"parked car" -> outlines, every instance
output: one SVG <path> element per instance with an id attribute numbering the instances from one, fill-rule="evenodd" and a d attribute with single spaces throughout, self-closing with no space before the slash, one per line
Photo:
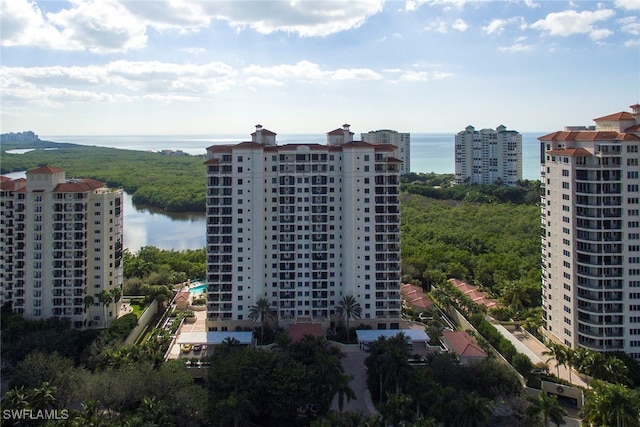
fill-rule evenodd
<path id="1" fill-rule="evenodd" d="M 193 347 L 193 351 L 196 352 L 200 352 L 202 348 L 202 345 L 200 344 L 195 344 Z"/>
<path id="2" fill-rule="evenodd" d="M 191 351 L 193 347 L 191 344 L 185 344 L 183 345 L 182 346 L 182 351 L 183 353 L 187 353 L 191 352 Z"/>

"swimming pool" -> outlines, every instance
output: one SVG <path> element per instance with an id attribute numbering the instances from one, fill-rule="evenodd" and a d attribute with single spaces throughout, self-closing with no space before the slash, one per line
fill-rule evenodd
<path id="1" fill-rule="evenodd" d="M 205 284 L 199 284 L 201 285 L 194 286 L 189 288 L 189 292 L 193 293 L 194 294 L 200 294 L 205 292 L 206 290 L 207 285 Z"/>

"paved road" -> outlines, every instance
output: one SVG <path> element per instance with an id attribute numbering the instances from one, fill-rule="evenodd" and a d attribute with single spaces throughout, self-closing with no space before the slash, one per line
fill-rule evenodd
<path id="1" fill-rule="evenodd" d="M 345 399 L 343 407 L 343 411 L 347 411 L 361 413 L 366 417 L 372 417 L 375 413 L 375 408 L 371 400 L 367 387 L 366 380 L 367 374 L 364 362 L 368 354 L 362 350 L 356 345 L 348 345 L 333 344 L 340 347 L 346 356 L 342 360 L 342 365 L 346 374 L 354 375 L 349 385 L 356 395 L 356 399 L 348 401 Z M 339 408 L 337 395 L 333 400 L 331 409 L 338 411 Z"/>

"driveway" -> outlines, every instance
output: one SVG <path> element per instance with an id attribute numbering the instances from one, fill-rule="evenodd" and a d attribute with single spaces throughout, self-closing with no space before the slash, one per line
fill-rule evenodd
<path id="1" fill-rule="evenodd" d="M 366 377 L 367 379 L 367 371 L 364 362 L 368 355 L 365 351 L 361 350 L 358 345 L 344 345 L 336 343 L 332 343 L 340 348 L 346 356 L 342 360 L 342 365 L 345 373 L 354 376 L 349 384 L 357 398 L 349 401 L 345 398 L 343 407 L 343 411 L 348 411 L 362 414 L 366 417 L 370 417 L 376 414 L 375 408 L 371 400 L 370 394 L 367 388 Z M 336 394 L 332 403 L 331 409 L 339 412 L 338 399 Z"/>

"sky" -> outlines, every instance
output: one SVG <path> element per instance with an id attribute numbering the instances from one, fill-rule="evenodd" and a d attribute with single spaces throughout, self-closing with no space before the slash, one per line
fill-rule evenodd
<path id="1" fill-rule="evenodd" d="M 348 123 L 354 133 L 386 128 L 404 132 L 459 132 L 470 124 L 479 129 L 502 125 L 521 132 L 553 132 L 567 125 L 593 125 L 592 119 L 628 109 L 640 101 L 640 0 L 586 1 L 507 0 L 501 1 L 459 0 L 250 0 L 82 0 L 60 1 L 0 0 L 0 125 L 3 133 L 31 130 L 41 135 L 128 135 L 252 133 L 257 123 L 279 134 L 324 133 Z"/>

